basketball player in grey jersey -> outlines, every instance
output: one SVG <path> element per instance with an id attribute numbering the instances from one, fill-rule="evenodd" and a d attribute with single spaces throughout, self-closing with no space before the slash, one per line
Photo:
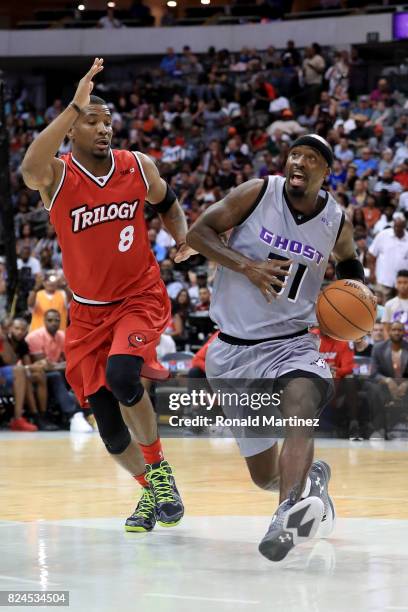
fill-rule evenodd
<path id="1" fill-rule="evenodd" d="M 319 356 L 317 338 L 308 332 L 308 327 L 315 324 L 315 306 L 329 256 L 332 251 L 337 259 L 337 277 L 364 281 L 364 269 L 356 257 L 352 228 L 334 198 L 320 188 L 329 174 L 333 156 L 330 145 L 320 136 L 312 134 L 298 138 L 291 147 L 285 170 L 285 177 L 271 176 L 264 180 L 253 179 L 232 190 L 224 199 L 208 208 L 191 228 L 187 236 L 188 244 L 219 265 L 212 298 L 211 315 L 222 331 L 209 348 L 206 361 L 206 375 L 210 379 L 279 379 L 280 386 L 285 388 L 280 407 L 284 417 L 313 418 L 323 408 L 331 384 L 329 367 Z M 274 439 L 244 437 L 237 440 L 254 483 L 265 489 L 274 489 L 279 481 L 280 502 L 267 533 L 259 546 L 260 553 L 275 562 L 283 559 L 293 546 L 312 537 L 319 531 L 321 535 L 329 535 L 334 523 L 334 506 L 328 494 L 330 467 L 323 461 L 313 461 L 314 445 L 312 428 L 288 427 L 280 456 Z M 227 246 L 220 235 L 232 230 Z"/>

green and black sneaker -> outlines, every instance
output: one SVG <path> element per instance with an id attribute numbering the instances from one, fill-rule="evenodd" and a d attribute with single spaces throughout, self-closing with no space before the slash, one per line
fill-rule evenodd
<path id="1" fill-rule="evenodd" d="M 146 470 L 145 477 L 151 488 L 155 502 L 155 510 L 157 522 L 164 527 L 169 527 L 176 526 L 181 520 L 184 514 L 184 507 L 179 493 L 176 486 L 174 477 L 170 466 L 167 461 L 163 460 L 159 463 L 151 465 L 146 465 Z"/>
<path id="2" fill-rule="evenodd" d="M 147 532 L 152 530 L 156 524 L 155 505 L 155 501 L 151 487 L 143 487 L 142 495 L 132 515 L 128 517 L 125 523 L 125 530 L 129 532 Z"/>

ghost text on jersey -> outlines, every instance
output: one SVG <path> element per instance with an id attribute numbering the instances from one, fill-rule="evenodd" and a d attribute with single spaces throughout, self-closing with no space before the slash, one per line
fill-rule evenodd
<path id="1" fill-rule="evenodd" d="M 292 240 L 270 231 L 263 227 L 262 228 L 259 235 L 260 239 L 271 247 L 284 252 L 294 254 L 301 255 L 310 261 L 315 261 L 318 266 L 324 258 L 323 254 L 312 246 L 310 245 L 304 244 L 300 241 Z"/>
<path id="2" fill-rule="evenodd" d="M 72 232 L 77 233 L 99 224 L 114 221 L 118 219 L 123 220 L 129 220 L 134 218 L 140 200 L 136 200 L 132 203 L 125 202 L 105 204 L 91 208 L 89 208 L 86 204 L 72 210 L 70 214 L 72 221 Z"/>

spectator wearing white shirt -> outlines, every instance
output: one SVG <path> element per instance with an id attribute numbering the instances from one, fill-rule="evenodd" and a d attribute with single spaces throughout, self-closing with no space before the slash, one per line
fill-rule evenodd
<path id="1" fill-rule="evenodd" d="M 305 133 L 307 130 L 298 123 L 294 118 L 293 112 L 289 109 L 282 110 L 281 118 L 275 121 L 267 128 L 267 132 L 270 137 L 274 136 L 275 132 L 280 132 L 295 137 Z"/>
<path id="2" fill-rule="evenodd" d="M 280 113 L 284 110 L 286 109 L 290 109 L 290 105 L 289 101 L 286 97 L 282 96 L 280 96 L 270 102 L 269 109 L 269 113 L 274 114 Z"/>
<path id="3" fill-rule="evenodd" d="M 392 323 L 397 321 L 403 323 L 405 327 L 405 336 L 408 337 L 408 269 L 398 271 L 395 287 L 397 292 L 397 296 L 389 300 L 385 303 L 383 316 L 382 317 L 382 323 L 384 323 L 385 339 L 389 338 L 389 333 Z"/>
<path id="4" fill-rule="evenodd" d="M 35 277 L 41 273 L 41 268 L 40 261 L 35 257 L 31 256 L 31 250 L 29 246 L 23 246 L 21 250 L 20 256 L 17 261 L 17 269 L 20 270 L 23 268 L 30 268 L 32 276 Z"/>
<path id="5" fill-rule="evenodd" d="M 393 228 L 386 229 L 377 234 L 369 248 L 368 264 L 370 269 L 370 282 L 382 285 L 388 297 L 395 284 L 398 271 L 402 269 L 408 269 L 408 234 L 406 230 L 406 219 L 402 213 L 395 213 L 393 216 L 394 224 Z"/>
<path id="6" fill-rule="evenodd" d="M 393 168 L 395 168 L 403 163 L 408 157 L 408 137 L 407 137 L 404 143 L 400 145 L 397 149 L 392 162 Z"/>
<path id="7" fill-rule="evenodd" d="M 398 208 L 398 210 L 404 212 L 404 213 L 408 213 L 408 189 L 400 194 Z"/>
<path id="8" fill-rule="evenodd" d="M 114 17 L 114 8 L 108 8 L 107 13 L 104 17 L 100 18 L 97 25 L 98 28 L 109 29 L 118 29 L 124 27 L 120 21 Z"/>
<path id="9" fill-rule="evenodd" d="M 402 185 L 398 181 L 394 180 L 393 174 L 392 170 L 388 169 L 383 172 L 382 176 L 379 181 L 375 182 L 374 191 L 378 193 L 384 190 L 393 193 L 401 193 L 403 189 Z"/>

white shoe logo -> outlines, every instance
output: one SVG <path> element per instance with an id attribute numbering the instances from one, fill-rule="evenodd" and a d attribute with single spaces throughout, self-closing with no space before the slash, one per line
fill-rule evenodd
<path id="1" fill-rule="evenodd" d="M 290 534 L 287 534 L 279 536 L 280 541 L 283 543 L 286 541 L 290 541 L 291 539 L 291 538 Z"/>
<path id="2" fill-rule="evenodd" d="M 318 477 L 315 479 L 315 483 L 317 487 L 318 485 L 320 492 L 320 494 L 321 496 L 324 490 L 324 485 L 320 485 L 321 480 L 320 477 Z"/>

